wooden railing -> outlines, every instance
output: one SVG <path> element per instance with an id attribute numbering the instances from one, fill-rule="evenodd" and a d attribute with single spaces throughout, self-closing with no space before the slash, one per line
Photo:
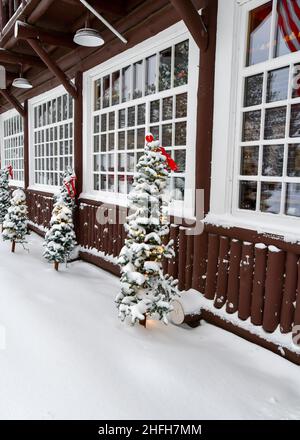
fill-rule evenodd
<path id="1" fill-rule="evenodd" d="M 1 33 L 5 26 L 13 16 L 20 6 L 21 4 L 25 5 L 26 2 L 23 0 L 0 0 L 0 32 L 1 30 Z"/>

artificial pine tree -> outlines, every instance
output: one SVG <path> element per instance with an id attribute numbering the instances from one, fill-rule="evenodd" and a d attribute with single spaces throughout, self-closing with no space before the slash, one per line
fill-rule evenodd
<path id="1" fill-rule="evenodd" d="M 26 203 L 26 196 L 23 190 L 18 189 L 13 192 L 9 207 L 3 223 L 3 231 L 2 235 L 4 240 L 10 240 L 12 243 L 12 252 L 15 252 L 15 247 L 16 243 L 20 243 L 24 246 L 26 242 L 25 235 L 26 237 L 27 231 L 28 211 Z"/>
<path id="2" fill-rule="evenodd" d="M 63 180 L 62 184 L 60 188 L 60 192 L 55 197 L 55 202 L 59 202 L 61 201 L 72 210 L 73 210 L 75 206 L 76 186 L 75 187 L 76 180 L 76 176 L 71 167 L 68 167 L 64 173 L 63 176 Z"/>
<path id="3" fill-rule="evenodd" d="M 0 225 L 3 225 L 4 220 L 9 208 L 10 204 L 10 198 L 9 181 L 10 171 L 9 167 L 4 168 L 6 169 L 1 169 L 0 172 Z"/>
<path id="4" fill-rule="evenodd" d="M 171 301 L 178 293 L 177 288 L 177 282 L 163 273 L 162 266 L 163 257 L 169 259 L 174 256 L 173 241 L 165 245 L 164 238 L 169 232 L 169 226 L 165 212 L 167 204 L 164 197 L 164 191 L 169 174 L 168 167 L 173 165 L 172 160 L 159 145 L 159 142 L 154 141 L 153 137 L 150 133 L 146 138 L 145 154 L 141 157 L 137 165 L 137 172 L 134 179 L 133 189 L 129 196 L 129 206 L 130 210 L 125 227 L 127 238 L 120 254 L 118 261 L 121 267 L 121 291 L 117 296 L 116 301 L 119 311 L 119 317 L 123 322 L 128 315 L 134 325 L 137 321 L 146 326 L 146 316 L 156 317 L 168 324 L 167 314 L 172 310 Z"/>

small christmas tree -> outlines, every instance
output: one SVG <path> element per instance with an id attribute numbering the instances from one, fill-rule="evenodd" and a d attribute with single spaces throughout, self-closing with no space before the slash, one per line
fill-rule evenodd
<path id="1" fill-rule="evenodd" d="M 9 207 L 3 223 L 3 239 L 12 241 L 12 252 L 15 252 L 15 247 L 16 243 L 20 243 L 24 246 L 26 242 L 25 236 L 27 233 L 27 219 L 28 211 L 26 203 L 26 196 L 23 190 L 18 189 L 13 192 Z"/>
<path id="2" fill-rule="evenodd" d="M 62 202 L 72 210 L 73 210 L 75 206 L 76 188 L 76 176 L 72 168 L 68 167 L 66 171 L 64 172 L 63 176 L 63 180 L 62 184 L 60 188 L 60 192 L 55 197 L 55 202 Z"/>
<path id="3" fill-rule="evenodd" d="M 177 282 L 163 273 L 162 266 L 162 259 L 174 257 L 173 242 L 164 245 L 164 238 L 169 232 L 169 227 L 165 213 L 167 203 L 164 200 L 164 191 L 169 174 L 168 167 L 176 170 L 176 165 L 161 146 L 155 141 L 150 133 L 146 138 L 145 154 L 140 159 L 138 163 L 132 191 L 129 195 L 129 205 L 130 211 L 125 227 L 127 238 L 119 257 L 119 263 L 121 267 L 121 291 L 116 299 L 120 318 L 123 322 L 127 316 L 131 319 L 132 324 L 139 322 L 146 326 L 146 316 L 156 317 L 168 324 L 167 314 L 172 310 L 171 301 L 178 293 L 177 288 Z"/>
<path id="4" fill-rule="evenodd" d="M 72 215 L 72 210 L 65 204 L 61 201 L 55 203 L 52 213 L 52 217 L 50 223 L 50 229 L 46 232 L 44 247 L 45 245 L 44 257 L 50 262 L 54 263 L 55 270 L 59 269 L 59 263 L 67 262 L 70 254 L 76 245 L 76 240 Z"/>
<path id="5" fill-rule="evenodd" d="M 9 207 L 10 205 L 10 197 L 9 182 L 9 178 L 11 175 L 12 171 L 11 167 L 6 167 L 5 169 L 1 169 L 0 172 L 0 223 L 2 226 Z"/>

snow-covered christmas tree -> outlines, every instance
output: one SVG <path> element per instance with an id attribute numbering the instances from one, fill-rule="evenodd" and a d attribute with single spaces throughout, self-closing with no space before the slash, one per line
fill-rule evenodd
<path id="1" fill-rule="evenodd" d="M 45 245 L 44 257 L 50 262 L 54 263 L 55 270 L 59 269 L 59 263 L 67 262 L 71 253 L 74 249 L 76 245 L 76 239 L 73 220 L 73 209 L 75 205 L 75 200 L 76 192 L 75 187 L 76 177 L 72 170 L 68 169 L 64 174 L 63 179 L 63 183 L 60 189 L 60 193 L 55 196 L 55 202 L 50 223 L 50 229 L 46 232 L 44 247 Z"/>
<path id="2" fill-rule="evenodd" d="M 138 163 L 132 191 L 129 195 L 129 206 L 130 210 L 125 227 L 127 238 L 118 260 L 121 267 L 121 291 L 115 300 L 119 310 L 119 317 L 123 322 L 127 316 L 131 319 L 132 324 L 139 322 L 146 325 L 146 318 L 151 316 L 163 320 L 164 323 L 168 324 L 168 313 L 172 310 L 171 301 L 178 294 L 176 281 L 163 274 L 162 265 L 163 258 L 171 259 L 174 255 L 173 241 L 164 244 L 164 238 L 169 234 L 169 227 L 165 210 L 167 204 L 164 196 L 164 192 L 169 174 L 168 168 L 175 169 L 176 165 L 152 135 L 148 134 L 146 138 L 145 154 L 141 157 Z"/>
<path id="3" fill-rule="evenodd" d="M 26 243 L 25 235 L 26 237 L 27 231 L 28 211 L 26 203 L 26 196 L 23 190 L 18 189 L 13 192 L 12 197 L 10 201 L 10 206 L 4 220 L 3 225 L 3 231 L 2 235 L 4 240 L 10 240 L 12 243 L 12 252 L 14 252 L 16 243 L 19 243 L 23 245 Z"/>
<path id="4" fill-rule="evenodd" d="M 1 169 L 0 172 L 0 225 L 3 225 L 4 220 L 9 208 L 10 204 L 10 197 L 9 182 L 9 178 L 12 172 L 10 167 L 6 167 L 5 169 Z"/>

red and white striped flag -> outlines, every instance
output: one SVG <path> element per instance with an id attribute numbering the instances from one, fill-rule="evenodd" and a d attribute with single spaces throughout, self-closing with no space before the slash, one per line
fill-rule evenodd
<path id="1" fill-rule="evenodd" d="M 300 50 L 300 0 L 278 0 L 278 22 L 286 43 L 288 47 L 291 52 L 295 52 Z"/>

